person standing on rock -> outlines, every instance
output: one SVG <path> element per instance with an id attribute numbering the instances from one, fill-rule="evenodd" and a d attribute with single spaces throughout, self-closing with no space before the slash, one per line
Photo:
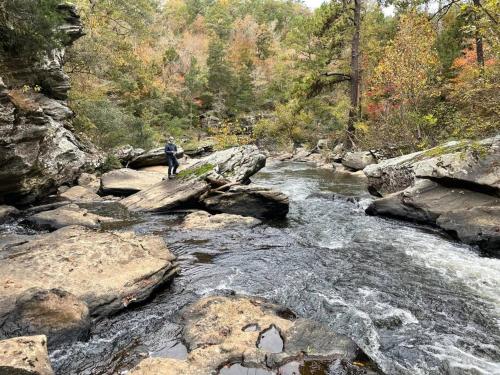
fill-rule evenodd
<path id="1" fill-rule="evenodd" d="M 173 137 L 169 137 L 168 141 L 165 146 L 165 152 L 167 160 L 168 168 L 168 177 L 169 179 L 174 177 L 177 173 L 177 169 L 179 165 L 179 163 L 176 157 L 177 150 L 177 146 L 174 143 L 174 139 Z"/>

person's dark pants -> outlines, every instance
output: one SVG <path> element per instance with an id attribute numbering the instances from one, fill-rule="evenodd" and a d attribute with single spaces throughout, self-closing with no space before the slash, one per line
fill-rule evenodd
<path id="1" fill-rule="evenodd" d="M 168 172 L 168 176 L 174 175 L 177 173 L 177 169 L 179 165 L 179 164 L 175 156 L 167 156 Z"/>

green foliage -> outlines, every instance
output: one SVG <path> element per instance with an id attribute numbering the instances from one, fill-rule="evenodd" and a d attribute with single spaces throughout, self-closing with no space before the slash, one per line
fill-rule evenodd
<path id="1" fill-rule="evenodd" d="M 44 52 L 59 46 L 64 42 L 65 34 L 58 28 L 64 20 L 63 14 L 58 10 L 59 0 L 1 0 L 0 5 L 0 50 L 12 56 L 25 58 L 33 58 Z"/>

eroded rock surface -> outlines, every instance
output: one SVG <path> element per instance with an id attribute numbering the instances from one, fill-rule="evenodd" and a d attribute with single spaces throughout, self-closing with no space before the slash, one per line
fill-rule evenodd
<path id="1" fill-rule="evenodd" d="M 52 230 L 59 229 L 66 226 L 78 225 L 90 228 L 99 228 L 103 222 L 115 222 L 114 218 L 102 216 L 91 213 L 75 204 L 69 204 L 52 210 L 39 212 L 27 218 L 27 221 L 39 229 L 47 229 Z"/>
<path id="2" fill-rule="evenodd" d="M 289 210 L 289 200 L 286 195 L 278 191 L 265 187 L 249 185 L 243 186 L 233 186 L 227 192 L 223 192 L 209 196 L 202 201 L 207 210 L 213 212 L 235 214 L 245 216 L 250 216 L 262 219 L 285 218 Z"/>
<path id="3" fill-rule="evenodd" d="M 22 337 L 18 337 L 0 341 L 0 374 L 11 375 L 53 375 L 54 373 L 50 364 L 47 351 L 47 341 L 45 336 L 39 335 L 40 336 Z"/>
<path id="4" fill-rule="evenodd" d="M 198 211 L 188 215 L 184 218 L 183 227 L 187 229 L 202 229 L 209 230 L 218 229 L 230 226 L 241 226 L 252 227 L 261 223 L 261 221 L 252 217 L 245 217 L 240 215 L 224 214 L 219 214 L 213 215 L 204 211 Z"/>
<path id="5" fill-rule="evenodd" d="M 83 170 L 96 168 L 102 163 L 103 157 L 90 143 L 77 136 L 70 130 L 73 113 L 68 107 L 66 101 L 69 84 L 69 77 L 63 73 L 64 48 L 46 54 L 45 58 L 37 64 L 27 66 L 25 62 L 9 56 L 3 56 L 0 83 L 0 168 L 0 201 L 22 204 L 29 203 L 56 191 L 60 185 L 73 182 Z M 66 24 L 61 27 L 70 37 L 71 42 L 83 34 L 80 19 L 72 5 L 65 4 L 58 7 L 66 17 Z M 39 86 L 42 91 L 26 90 L 22 88 Z"/>
<path id="6" fill-rule="evenodd" d="M 167 160 L 165 152 L 163 147 L 159 147 L 143 153 L 137 156 L 131 160 L 127 165 L 131 168 L 140 168 L 150 166 L 167 165 Z M 178 150 L 176 154 L 177 159 L 183 157 L 184 152 L 182 148 L 178 146 Z"/>
<path id="7" fill-rule="evenodd" d="M 362 353 L 355 343 L 347 337 L 332 332 L 329 328 L 318 323 L 303 319 L 289 320 L 279 316 L 282 308 L 259 299 L 239 297 L 209 297 L 201 300 L 185 309 L 182 314 L 182 320 L 185 324 L 183 339 L 190 350 L 186 360 L 163 358 L 147 358 L 131 371 L 132 375 L 173 374 L 180 375 L 231 374 L 227 370 L 234 366 L 239 366 L 243 370 L 255 371 L 259 369 L 265 373 L 276 374 L 279 369 L 293 361 L 298 363 L 306 361 L 310 352 L 316 359 L 321 359 L 331 363 L 344 361 L 346 365 L 352 366 L 353 374 L 365 373 L 363 368 L 352 365 Z M 258 347 L 258 343 L 263 334 L 260 330 L 269 332 L 274 328 L 278 333 L 277 342 L 282 339 L 280 349 L 277 344 L 270 349 Z M 250 326 L 259 327 L 255 330 L 245 329 Z"/>
<path id="8" fill-rule="evenodd" d="M 88 306 L 90 314 L 95 317 L 105 316 L 123 309 L 132 302 L 144 300 L 157 288 L 167 282 L 179 271 L 174 261 L 175 257 L 166 247 L 162 238 L 154 235 L 139 236 L 131 232 L 101 232 L 78 226 L 69 226 L 48 234 L 41 234 L 19 243 L 6 244 L 0 251 L 2 258 L 0 265 L 0 327 L 15 309 L 18 298 L 30 288 L 61 289 L 72 294 Z"/>
<path id="9" fill-rule="evenodd" d="M 161 173 L 134 170 L 126 168 L 115 170 L 105 173 L 102 177 L 102 191 L 104 194 L 123 195 L 130 195 L 142 190 L 147 189 L 161 182 L 166 175 L 166 171 L 165 170 Z"/>
<path id="10" fill-rule="evenodd" d="M 0 205 L 0 224 L 6 221 L 11 217 L 19 213 L 19 211 L 14 207 L 6 205 Z"/>
<path id="11" fill-rule="evenodd" d="M 96 193 L 100 190 L 101 184 L 100 178 L 93 174 L 86 173 L 82 173 L 79 177 L 77 181 L 78 185 L 87 189 L 95 193 Z"/>
<path id="12" fill-rule="evenodd" d="M 103 200 L 100 196 L 91 190 L 81 186 L 76 185 L 70 188 L 59 194 L 59 197 L 65 200 L 73 202 L 91 202 Z"/>

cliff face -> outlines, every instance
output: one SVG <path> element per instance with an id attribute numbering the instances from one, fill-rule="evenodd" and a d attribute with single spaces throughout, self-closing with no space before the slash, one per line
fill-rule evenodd
<path id="1" fill-rule="evenodd" d="M 74 181 L 83 170 L 93 169 L 102 163 L 102 157 L 92 145 L 76 136 L 71 130 L 73 113 L 68 107 L 66 101 L 69 88 L 69 78 L 63 71 L 65 48 L 46 52 L 42 60 L 31 64 L 3 55 L 0 76 L 0 202 L 15 204 L 28 204 L 54 191 L 62 184 Z M 68 44 L 84 35 L 81 21 L 73 5 L 59 5 L 59 10 L 64 13 L 66 22 L 61 27 L 69 37 Z"/>

